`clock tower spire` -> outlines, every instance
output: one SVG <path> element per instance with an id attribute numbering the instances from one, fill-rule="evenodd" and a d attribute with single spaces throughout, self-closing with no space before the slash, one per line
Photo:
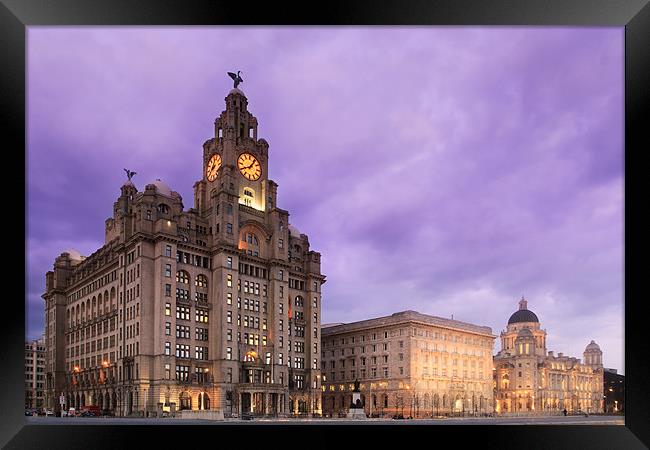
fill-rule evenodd
<path id="1" fill-rule="evenodd" d="M 226 196 L 226 201 L 232 204 L 241 204 L 264 212 L 275 205 L 275 184 L 268 179 L 268 143 L 263 139 L 258 139 L 258 119 L 248 111 L 248 100 L 244 92 L 237 87 L 230 90 L 225 99 L 225 110 L 214 120 L 214 137 L 206 141 L 203 145 L 202 179 L 195 184 L 195 208 L 202 214 L 218 212 L 222 193 Z M 240 77 L 238 85 L 242 81 Z"/>

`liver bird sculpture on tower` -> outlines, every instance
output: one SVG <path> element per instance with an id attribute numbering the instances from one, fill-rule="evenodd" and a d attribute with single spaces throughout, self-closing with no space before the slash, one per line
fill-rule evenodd
<path id="1" fill-rule="evenodd" d="M 243 80 L 240 76 L 241 71 L 238 71 L 237 74 L 231 72 L 227 72 L 227 73 L 234 81 L 234 88 L 236 89 L 239 83 L 243 82 Z"/>
<path id="2" fill-rule="evenodd" d="M 137 173 L 128 169 L 122 169 L 126 172 L 129 182 L 133 176 Z"/>

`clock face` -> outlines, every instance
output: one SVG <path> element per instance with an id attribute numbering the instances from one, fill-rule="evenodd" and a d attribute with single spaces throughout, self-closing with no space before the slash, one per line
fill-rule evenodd
<path id="1" fill-rule="evenodd" d="M 221 158 L 219 154 L 214 154 L 210 159 L 207 165 L 206 173 L 206 177 L 209 181 L 213 181 L 216 177 L 217 172 L 220 167 L 222 162 Z"/>
<path id="2" fill-rule="evenodd" d="M 261 166 L 259 162 L 252 154 L 248 153 L 244 153 L 239 156 L 237 163 L 239 169 L 242 175 L 249 180 L 254 181 L 259 179 L 261 175 L 262 171 Z"/>

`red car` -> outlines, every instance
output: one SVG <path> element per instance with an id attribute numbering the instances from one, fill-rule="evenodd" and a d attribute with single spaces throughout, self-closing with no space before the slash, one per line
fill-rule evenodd
<path id="1" fill-rule="evenodd" d="M 101 411 L 98 405 L 88 405 L 80 407 L 79 412 L 81 416 L 88 417 L 92 416 L 97 417 L 101 416 Z"/>

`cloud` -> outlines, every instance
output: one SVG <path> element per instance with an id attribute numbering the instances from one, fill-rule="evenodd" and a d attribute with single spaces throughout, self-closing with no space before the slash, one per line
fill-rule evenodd
<path id="1" fill-rule="evenodd" d="M 259 135 L 270 142 L 269 176 L 279 183 L 279 206 L 290 211 L 290 222 L 309 235 L 312 248 L 323 253 L 323 271 L 329 279 L 324 288 L 323 322 L 348 322 L 410 309 L 502 329 L 523 293 L 549 330 L 550 341 L 579 355 L 591 338 L 606 346 L 605 361 L 622 368 L 622 341 L 623 31 L 609 28 L 441 27 L 344 27 L 60 28 L 30 27 L 28 45 L 28 245 L 43 248 L 28 259 L 29 282 L 28 304 L 37 303 L 44 273 L 61 250 L 79 241 L 90 253 L 103 242 L 103 227 L 124 180 L 123 167 L 137 171 L 136 186 L 161 177 L 192 206 L 192 184 L 201 177 L 201 144 L 213 135 L 213 120 L 224 108 L 223 99 L 232 85 L 225 71 L 242 70 L 249 108 L 259 121 Z M 600 330 L 583 323 L 585 313 Z"/>

